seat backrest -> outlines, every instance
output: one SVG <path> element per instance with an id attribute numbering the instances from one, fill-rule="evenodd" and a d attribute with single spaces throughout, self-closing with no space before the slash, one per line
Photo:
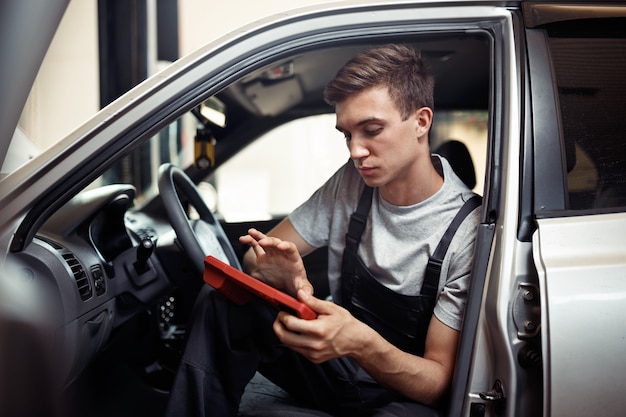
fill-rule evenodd
<path id="1" fill-rule="evenodd" d="M 434 153 L 439 155 L 447 159 L 457 176 L 472 190 L 476 185 L 476 176 L 473 162 L 470 154 L 465 144 L 457 140 L 448 140 L 435 149 Z"/>

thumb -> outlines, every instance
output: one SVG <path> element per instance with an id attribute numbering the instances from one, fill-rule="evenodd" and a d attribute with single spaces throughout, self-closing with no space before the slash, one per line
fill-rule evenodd
<path id="1" fill-rule="evenodd" d="M 313 295 L 309 293 L 303 289 L 300 289 L 297 294 L 299 300 L 308 306 L 313 310 L 319 314 L 328 314 L 329 310 L 327 306 L 328 301 L 322 300 L 313 296 Z"/>

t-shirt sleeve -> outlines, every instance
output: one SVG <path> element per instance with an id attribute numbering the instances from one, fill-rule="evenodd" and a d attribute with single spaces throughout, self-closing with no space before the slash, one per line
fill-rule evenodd
<path id="1" fill-rule="evenodd" d="M 288 217 L 294 228 L 307 243 L 316 248 L 322 247 L 328 245 L 333 212 L 339 188 L 345 172 L 346 165 L 344 165 L 317 190 L 313 193 L 311 197 L 292 212 Z"/>
<path id="2" fill-rule="evenodd" d="M 444 324 L 456 330 L 461 330 L 469 286 L 474 250 L 476 232 L 479 220 L 480 208 L 471 213 L 458 230 L 448 253 L 449 261 L 447 269 L 447 279 L 439 296 L 434 311 L 434 315 Z"/>

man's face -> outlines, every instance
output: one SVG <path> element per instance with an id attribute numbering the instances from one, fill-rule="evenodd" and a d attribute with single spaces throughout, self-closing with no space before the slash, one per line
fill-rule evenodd
<path id="1" fill-rule="evenodd" d="M 390 97 L 386 87 L 374 87 L 351 96 L 336 105 L 337 129 L 344 134 L 351 158 L 366 184 L 375 188 L 398 182 L 414 181 L 411 177 L 417 170 L 415 165 L 424 153 L 428 154 L 427 135 L 430 119 L 425 127 L 419 116 L 419 111 L 403 121 L 399 111 Z"/>

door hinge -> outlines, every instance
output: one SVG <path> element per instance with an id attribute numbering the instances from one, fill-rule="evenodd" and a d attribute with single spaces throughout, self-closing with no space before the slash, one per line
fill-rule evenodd
<path id="1" fill-rule="evenodd" d="M 512 312 L 512 317 L 517 329 L 517 336 L 521 339 L 528 339 L 537 335 L 540 331 L 541 317 L 541 312 L 539 290 L 536 285 L 529 283 L 519 283 L 518 290 L 513 303 Z"/>

